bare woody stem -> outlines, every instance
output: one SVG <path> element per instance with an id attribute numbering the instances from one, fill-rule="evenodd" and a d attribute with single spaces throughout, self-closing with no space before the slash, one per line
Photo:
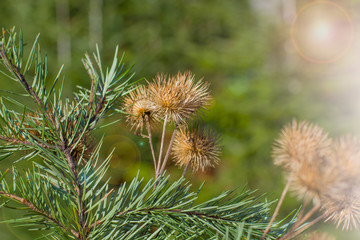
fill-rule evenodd
<path id="1" fill-rule="evenodd" d="M 185 167 L 182 174 L 182 179 L 184 177 L 187 171 L 190 164 L 190 161 Z"/>
<path id="2" fill-rule="evenodd" d="M 279 201 L 272 217 L 264 232 L 263 236 L 262 236 L 261 240 L 263 240 L 269 231 L 273 223 L 274 222 L 277 215 L 283 202 L 287 192 L 289 188 L 293 177 L 293 173 L 292 172 L 288 179 L 287 183 L 283 190 L 281 197 L 279 200 Z"/>
<path id="3" fill-rule="evenodd" d="M 294 232 L 290 232 L 285 235 L 284 237 L 280 238 L 280 240 L 287 240 L 291 239 L 296 236 L 308 229 L 317 223 L 324 218 L 324 215 L 321 215 L 319 216 L 304 226 L 298 230 Z"/>
<path id="4" fill-rule="evenodd" d="M 160 175 L 164 172 L 167 162 L 169 158 L 172 146 L 177 132 L 178 126 L 178 124 L 176 124 L 170 141 L 165 157 L 159 173 L 159 175 Z"/>
<path id="5" fill-rule="evenodd" d="M 285 236 L 287 235 L 291 235 L 296 232 L 296 230 L 310 218 L 320 207 L 320 205 L 318 204 L 314 206 L 304 215 L 306 216 L 303 217 L 299 215 L 299 217 L 290 230 Z"/>
<path id="6" fill-rule="evenodd" d="M 160 170 L 162 155 L 163 149 L 165 138 L 166 127 L 168 118 L 168 117 L 166 114 L 164 121 L 163 129 L 162 133 L 160 149 L 159 153 L 158 164 L 157 162 L 156 176 L 159 176 L 160 174 Z"/>
<path id="7" fill-rule="evenodd" d="M 32 210 L 44 216 L 50 221 L 54 223 L 63 229 L 65 232 L 69 230 L 68 228 L 64 226 L 51 215 L 37 208 L 35 205 L 21 197 L 11 194 L 1 191 L 0 190 L 0 195 L 16 201 L 21 203 L 21 204 L 25 205 Z M 77 238 L 79 238 L 81 234 L 72 229 L 70 229 L 71 233 Z"/>
<path id="8" fill-rule="evenodd" d="M 148 116 L 145 116 L 145 120 L 148 134 L 149 143 L 152 155 L 154 165 L 155 173 L 155 178 L 157 178 L 157 166 L 155 154 L 153 145 L 152 138 L 151 128 Z"/>

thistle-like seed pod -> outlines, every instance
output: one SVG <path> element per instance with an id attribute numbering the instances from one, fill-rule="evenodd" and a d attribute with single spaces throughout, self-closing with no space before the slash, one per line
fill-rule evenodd
<path id="1" fill-rule="evenodd" d="M 310 124 L 304 121 L 299 123 L 295 120 L 293 120 L 292 124 L 288 125 L 282 129 L 281 133 L 280 138 L 276 140 L 273 149 L 273 153 L 274 163 L 280 166 L 289 171 L 293 171 L 298 170 L 301 165 L 304 161 L 312 162 L 321 159 L 325 156 L 327 156 L 330 151 L 329 147 L 331 143 L 331 139 L 327 135 L 321 128 L 315 125 Z"/>
<path id="2" fill-rule="evenodd" d="M 336 165 L 329 156 L 332 154 L 330 146 L 332 142 L 320 127 L 303 122 L 298 123 L 294 120 L 291 125 L 286 126 L 282 131 L 280 137 L 275 143 L 273 150 L 274 163 L 283 167 L 286 171 L 288 176 L 292 176 L 291 188 L 295 192 L 299 199 L 307 199 L 319 203 L 321 193 L 329 188 L 337 181 L 338 173 Z"/>
<path id="3" fill-rule="evenodd" d="M 333 147 L 333 154 L 331 156 L 337 167 L 336 168 L 339 174 L 337 181 L 332 187 L 323 193 L 322 200 L 322 209 L 327 217 L 326 221 L 331 221 L 336 223 L 338 228 L 341 224 L 343 230 L 356 229 L 360 226 L 360 189 L 358 185 L 360 178 L 360 142 L 355 137 L 345 136 L 336 141 Z"/>
<path id="4" fill-rule="evenodd" d="M 182 123 L 193 116 L 198 110 L 205 109 L 209 105 L 209 101 L 212 99 L 209 92 L 209 84 L 202 81 L 201 80 L 195 83 L 195 79 L 193 74 L 189 72 L 185 72 L 169 78 L 165 75 L 158 74 L 153 83 L 149 84 L 149 88 L 151 92 L 154 109 L 159 116 L 159 117 L 163 118 L 167 117 L 168 121 L 172 121 L 178 123 Z"/>
<path id="5" fill-rule="evenodd" d="M 333 160 L 337 164 L 339 169 L 344 177 L 346 177 L 351 185 L 359 183 L 360 177 L 360 142 L 357 138 L 350 136 L 344 136 L 336 140 L 333 146 L 333 155 L 331 156 Z"/>
<path id="6" fill-rule="evenodd" d="M 357 229 L 359 228 L 360 220 L 360 188 L 357 186 L 350 186 L 346 183 L 339 183 L 339 186 L 334 186 L 332 190 L 322 197 L 322 210 L 327 217 L 325 221 L 330 221 L 335 223 L 338 227 L 342 225 L 342 230 Z"/>
<path id="7" fill-rule="evenodd" d="M 126 120 L 133 129 L 134 127 L 136 132 L 138 130 L 142 131 L 147 120 L 151 123 L 156 121 L 156 117 L 152 108 L 152 101 L 150 97 L 148 89 L 141 85 L 127 95 L 124 100 L 124 104 L 125 112 L 129 114 L 126 116 Z"/>
<path id="8" fill-rule="evenodd" d="M 190 130 L 183 127 L 179 129 L 172 148 L 174 160 L 178 166 L 183 167 L 187 167 L 189 163 L 193 170 L 193 171 L 204 170 L 209 167 L 213 167 L 219 162 L 219 158 L 221 149 L 219 145 L 219 138 L 213 131 L 202 129 L 204 128 L 195 127 L 191 130 Z"/>

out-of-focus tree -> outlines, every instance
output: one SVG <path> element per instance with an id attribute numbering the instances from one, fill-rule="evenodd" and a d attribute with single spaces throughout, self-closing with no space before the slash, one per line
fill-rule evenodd
<path id="1" fill-rule="evenodd" d="M 71 59 L 65 63 L 65 76 L 71 76 L 72 83 L 65 92 L 72 92 L 71 88 L 78 84 L 86 86 L 85 73 L 82 69 L 80 60 L 83 52 L 94 48 L 95 41 L 102 47 L 103 57 L 110 59 L 114 45 L 119 45 L 121 50 L 125 52 L 126 62 L 134 62 L 138 78 L 143 77 L 150 81 L 157 72 L 174 73 L 190 69 L 198 78 L 204 77 L 211 82 L 215 101 L 210 112 L 205 120 L 206 124 L 213 125 L 223 137 L 223 152 L 222 161 L 219 168 L 212 172 L 207 172 L 192 179 L 199 184 L 205 179 L 212 187 L 203 192 L 211 196 L 224 186 L 228 188 L 241 185 L 247 181 L 252 188 L 259 188 L 263 192 L 280 193 L 282 186 L 281 176 L 270 160 L 272 143 L 283 124 L 294 117 L 316 121 L 326 122 L 326 105 L 321 93 L 321 82 L 313 81 L 318 71 L 311 69 L 307 72 L 303 69 L 309 65 L 299 65 L 296 59 L 292 61 L 285 57 L 289 48 L 288 36 L 289 32 L 287 23 L 280 21 L 268 21 L 267 17 L 253 11 L 248 1 L 227 0 L 170 1 L 166 0 L 150 1 L 111 0 L 69 1 L 67 27 L 61 28 L 57 19 L 57 7 L 62 1 L 37 0 L 33 1 L 3 0 L 0 4 L 0 22 L 4 28 L 15 26 L 24 30 L 24 35 L 31 36 L 35 32 L 42 32 L 41 43 L 48 53 L 48 57 L 54 59 L 58 58 L 57 48 L 59 36 L 68 36 L 67 41 L 71 42 Z M 141 137 L 129 135 L 128 130 L 121 125 L 116 128 L 103 130 L 113 133 L 104 141 L 110 152 L 116 145 L 116 150 L 112 162 L 113 184 L 117 184 L 133 175 L 140 165 L 144 176 L 150 176 L 151 157 L 144 154 L 149 152 Z M 175 168 L 169 169 L 173 175 L 182 173 Z"/>

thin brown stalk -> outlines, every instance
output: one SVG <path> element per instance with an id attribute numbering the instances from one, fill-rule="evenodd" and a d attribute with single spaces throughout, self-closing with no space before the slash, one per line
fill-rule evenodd
<path id="1" fill-rule="evenodd" d="M 159 174 L 160 175 L 164 172 L 167 162 L 169 158 L 172 146 L 174 142 L 175 136 L 176 138 L 176 134 L 178 127 L 178 125 L 176 124 L 170 141 L 165 157 L 160 171 Z"/>
<path id="2" fill-rule="evenodd" d="M 39 213 L 44 216 L 49 220 L 57 225 L 62 228 L 65 232 L 69 230 L 66 226 L 64 226 L 51 215 L 39 209 L 33 204 L 29 201 L 28 201 L 21 197 L 11 194 L 1 191 L 0 190 L 0 195 L 14 200 L 21 203 L 21 204 L 25 205 L 35 212 Z M 76 237 L 79 238 L 81 234 L 72 229 L 70 229 L 71 233 Z"/>
<path id="3" fill-rule="evenodd" d="M 299 219 L 301 219 L 302 218 L 307 207 L 310 202 L 310 199 L 308 198 L 307 197 L 304 201 L 304 203 L 297 217 Z"/>
<path id="4" fill-rule="evenodd" d="M 262 237 L 261 240 L 263 240 L 269 231 L 279 211 L 284 199 L 289 188 L 293 177 L 293 173 L 292 172 L 288 179 L 287 183 L 283 190 L 281 197 L 278 203 L 274 213 L 269 223 L 266 228 Z"/>
<path id="5" fill-rule="evenodd" d="M 162 133 L 160 149 L 159 153 L 158 164 L 157 162 L 156 176 L 159 176 L 160 175 L 160 171 L 161 161 L 163 149 L 165 138 L 166 128 L 168 117 L 166 114 L 164 121 L 163 129 Z"/>
<path id="6" fill-rule="evenodd" d="M 288 234 L 292 234 L 292 233 L 296 232 L 296 230 L 308 220 L 320 207 L 320 205 L 318 204 L 314 206 L 303 216 L 305 217 L 299 216 L 297 220 L 294 224 L 290 230 Z"/>
<path id="7" fill-rule="evenodd" d="M 290 232 L 286 234 L 286 235 L 279 239 L 282 240 L 287 240 L 291 239 L 296 236 L 308 229 L 312 226 L 314 225 L 324 218 L 324 215 L 320 215 L 304 226 L 302 227 L 298 230 L 294 232 Z"/>
<path id="8" fill-rule="evenodd" d="M 182 174 L 182 179 L 184 177 L 187 171 L 189 166 L 190 166 L 190 161 L 185 167 Z"/>
<path id="9" fill-rule="evenodd" d="M 153 146 L 152 137 L 150 122 L 149 121 L 148 116 L 145 116 L 146 127 L 147 127 L 149 143 L 152 155 L 154 165 L 155 173 L 155 178 L 157 178 L 157 166 L 155 154 Z"/>

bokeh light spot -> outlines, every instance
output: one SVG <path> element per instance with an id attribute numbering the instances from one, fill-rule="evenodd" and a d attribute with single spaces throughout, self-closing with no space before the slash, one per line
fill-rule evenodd
<path id="1" fill-rule="evenodd" d="M 335 62 L 346 54 L 352 45 L 354 32 L 351 19 L 348 13 L 341 7 L 333 2 L 325 1 L 317 1 L 306 5 L 300 9 L 292 23 L 291 30 L 291 40 L 298 54 L 309 62 L 318 63 L 328 63 Z"/>

